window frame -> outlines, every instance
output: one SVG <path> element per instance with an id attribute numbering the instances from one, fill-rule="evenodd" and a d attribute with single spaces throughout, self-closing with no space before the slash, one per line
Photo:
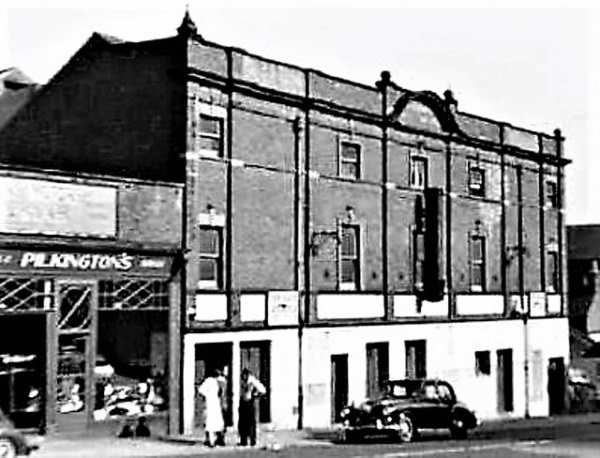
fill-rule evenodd
<path id="1" fill-rule="evenodd" d="M 554 249 L 550 249 L 546 251 L 545 268 L 545 282 L 546 292 L 551 293 L 556 293 L 560 291 L 560 280 L 559 273 L 560 271 L 558 251 Z M 549 267 L 552 266 L 552 270 L 553 271 L 549 272 Z M 553 262 L 550 265 L 550 260 Z"/>
<path id="2" fill-rule="evenodd" d="M 412 277 L 413 289 L 416 291 L 423 291 L 424 285 L 425 252 L 425 231 L 418 229 L 415 225 L 411 229 L 412 265 Z M 420 263 L 420 283 L 418 276 L 418 266 Z M 421 246 L 419 243 L 419 239 L 421 239 Z"/>
<path id="3" fill-rule="evenodd" d="M 470 197 L 486 198 L 486 169 L 481 164 L 477 163 L 470 163 L 468 167 L 467 183 L 468 193 Z M 481 173 L 481 184 L 480 189 L 473 186 L 473 173 Z"/>
<path id="4" fill-rule="evenodd" d="M 361 229 L 360 224 L 343 222 L 339 224 L 338 228 L 340 244 L 339 242 L 338 259 L 338 289 L 341 291 L 360 291 L 362 282 L 361 283 L 362 264 L 361 259 L 362 255 L 361 244 Z M 345 229 L 351 229 L 354 233 L 354 244 L 355 254 L 352 256 L 344 254 L 343 249 L 343 238 Z M 344 261 L 351 261 L 354 267 L 354 282 L 345 282 L 343 278 L 343 269 Z"/>
<path id="5" fill-rule="evenodd" d="M 558 183 L 555 179 L 546 179 L 544 187 L 544 203 L 547 208 L 555 209 L 559 208 Z M 552 192 L 549 191 L 552 190 Z"/>
<path id="6" fill-rule="evenodd" d="M 486 292 L 486 238 L 484 234 L 478 233 L 472 233 L 469 237 L 469 287 L 471 292 Z M 474 242 L 481 241 L 481 259 L 474 259 Z M 481 284 L 475 284 L 474 281 L 475 276 L 474 273 L 475 268 L 480 269 L 480 274 Z"/>
<path id="7" fill-rule="evenodd" d="M 338 175 L 339 177 L 351 180 L 360 180 L 362 176 L 362 160 L 363 152 L 361 143 L 357 141 L 348 139 L 340 139 L 338 143 Z M 344 156 L 344 148 L 347 144 L 356 147 L 357 147 L 357 155 L 356 160 L 350 160 Z M 344 173 L 344 164 L 348 164 L 346 163 L 351 163 L 355 165 L 356 171 L 353 176 Z"/>
<path id="8" fill-rule="evenodd" d="M 475 373 L 477 377 L 487 376 L 491 376 L 491 352 L 488 350 L 483 350 L 479 351 L 475 351 Z M 483 364 L 482 361 L 482 356 L 483 358 Z"/>
<path id="9" fill-rule="evenodd" d="M 224 261 L 223 256 L 224 252 L 223 245 L 223 229 L 221 226 L 209 225 L 200 225 L 199 229 L 198 256 L 199 263 L 198 278 L 198 289 L 221 290 L 223 286 L 223 269 Z M 201 250 L 201 240 L 203 231 L 215 231 L 218 238 L 218 253 L 203 253 Z M 204 280 L 200 278 L 201 272 L 201 264 L 203 260 L 210 260 L 215 262 L 215 270 L 216 278 L 213 280 Z"/>
<path id="10" fill-rule="evenodd" d="M 224 133 L 225 121 L 223 117 L 211 114 L 199 113 L 197 123 L 198 121 L 198 139 L 200 143 L 204 139 L 217 140 L 219 145 L 218 150 L 199 147 L 199 150 L 202 154 L 222 158 L 224 154 Z M 202 120 L 216 121 L 220 131 L 217 134 L 202 130 Z"/>
<path id="11" fill-rule="evenodd" d="M 411 154 L 409 162 L 409 184 L 412 189 L 424 190 L 428 187 L 429 175 L 429 161 L 428 157 L 421 154 Z M 421 185 L 416 183 L 413 178 L 417 175 L 415 173 L 416 167 L 415 167 L 418 163 L 423 164 L 423 182 Z"/>

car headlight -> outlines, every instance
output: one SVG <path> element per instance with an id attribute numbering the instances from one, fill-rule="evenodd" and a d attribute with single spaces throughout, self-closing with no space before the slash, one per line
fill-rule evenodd
<path id="1" fill-rule="evenodd" d="M 347 407 L 343 409 L 342 410 L 340 413 L 340 418 L 343 419 L 344 419 L 349 416 L 350 412 L 350 409 Z"/>
<path id="2" fill-rule="evenodd" d="M 390 407 L 385 407 L 382 411 L 383 416 L 386 417 L 390 415 L 393 411 L 394 409 Z"/>

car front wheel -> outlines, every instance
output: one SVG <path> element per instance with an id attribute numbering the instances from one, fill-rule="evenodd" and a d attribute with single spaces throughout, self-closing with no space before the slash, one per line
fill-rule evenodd
<path id="1" fill-rule="evenodd" d="M 464 421 L 460 418 L 454 418 L 451 425 L 450 429 L 451 437 L 454 439 L 466 439 L 468 434 L 468 429 L 466 426 Z"/>
<path id="2" fill-rule="evenodd" d="M 12 442 L 12 441 L 6 438 L 0 438 L 0 458 L 13 458 L 17 456 L 16 454 L 16 450 L 15 446 Z"/>
<path id="3" fill-rule="evenodd" d="M 415 439 L 416 433 L 414 425 L 412 420 L 408 415 L 403 415 L 399 418 L 398 425 L 398 437 L 401 442 L 410 442 Z"/>

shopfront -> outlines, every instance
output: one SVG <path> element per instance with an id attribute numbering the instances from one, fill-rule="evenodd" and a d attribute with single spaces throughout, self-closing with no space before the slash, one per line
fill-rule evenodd
<path id="1" fill-rule="evenodd" d="M 92 251 L 0 249 L 0 394 L 0 407 L 19 427 L 64 432 L 74 432 L 112 421 L 119 423 L 138 416 L 166 416 L 168 398 L 169 302 L 178 297 L 177 284 L 172 279 L 173 253 L 149 253 L 121 250 Z"/>

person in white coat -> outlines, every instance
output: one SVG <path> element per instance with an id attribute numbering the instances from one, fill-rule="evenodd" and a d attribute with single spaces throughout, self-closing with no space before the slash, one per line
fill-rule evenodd
<path id="1" fill-rule="evenodd" d="M 214 447 L 219 433 L 223 432 L 224 426 L 224 422 L 221 403 L 220 392 L 220 385 L 215 372 L 211 372 L 209 376 L 202 382 L 198 389 L 199 394 L 205 399 L 205 424 L 206 444 L 210 447 Z"/>

